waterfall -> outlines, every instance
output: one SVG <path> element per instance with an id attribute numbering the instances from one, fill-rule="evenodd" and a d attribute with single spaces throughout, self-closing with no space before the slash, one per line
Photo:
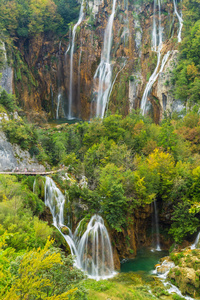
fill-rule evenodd
<path id="1" fill-rule="evenodd" d="M 156 0 L 154 0 L 153 17 L 152 41 L 152 46 L 151 50 L 157 52 L 157 63 L 153 73 L 150 77 L 143 94 L 141 102 L 141 108 L 143 116 L 146 113 L 147 109 L 147 98 L 150 91 L 153 85 L 157 79 L 159 75 L 163 70 L 166 63 L 169 57 L 170 53 L 170 51 L 167 52 L 164 56 L 161 62 L 161 57 L 161 52 L 163 44 L 162 39 L 162 29 L 163 31 L 161 24 L 161 0 Z M 173 0 L 174 6 L 174 13 L 177 15 L 179 22 L 180 25 L 177 37 L 178 37 L 178 42 L 181 42 L 181 35 L 183 24 L 183 20 L 181 16 L 178 12 L 177 9 L 176 0 Z M 157 2 L 158 1 L 158 27 L 157 29 L 156 16 L 156 6 Z M 161 65 L 159 72 L 158 71 L 160 63 L 160 61 Z"/>
<path id="2" fill-rule="evenodd" d="M 59 92 L 57 99 L 57 104 L 56 115 L 56 119 L 59 119 L 59 110 L 61 98 L 61 93 Z"/>
<path id="3" fill-rule="evenodd" d="M 85 232 L 79 240 L 76 231 L 75 239 L 78 239 L 77 250 L 79 257 L 80 264 L 80 268 L 87 273 L 89 277 L 97 280 L 112 277 L 114 274 L 114 270 L 113 257 L 111 245 L 108 233 L 103 221 L 102 217 L 98 215 L 94 215 L 88 223 L 87 228 Z"/>
<path id="4" fill-rule="evenodd" d="M 64 210 L 65 198 L 61 191 L 58 189 L 55 183 L 50 177 L 46 177 L 44 195 L 45 205 L 48 206 L 51 212 L 53 219 L 53 224 L 55 227 L 59 227 L 64 226 Z"/>
<path id="5" fill-rule="evenodd" d="M 81 62 L 83 49 L 82 48 L 83 44 L 82 39 L 81 37 L 80 53 L 78 63 L 78 87 L 77 91 L 78 91 L 77 95 L 78 99 L 78 105 L 77 103 L 78 113 L 79 111 L 78 117 L 80 117 L 81 105 L 81 100 L 80 96 L 81 92 Z"/>
<path id="6" fill-rule="evenodd" d="M 71 252 L 75 257 L 74 265 L 85 272 L 88 276 L 88 277 L 96 280 L 109 278 L 115 275 L 114 269 L 113 256 L 112 249 L 108 233 L 103 220 L 101 216 L 97 215 L 92 216 L 91 220 L 90 220 L 84 233 L 81 230 L 84 223 L 84 219 L 80 221 L 74 234 L 72 232 L 68 227 L 64 225 L 64 214 L 65 198 L 61 191 L 57 187 L 54 181 L 50 178 L 46 176 L 44 197 L 45 199 L 45 205 L 49 207 L 53 218 L 53 225 L 58 229 L 65 239 L 68 244 L 70 248 Z M 63 228 L 67 228 L 68 234 L 63 234 Z M 35 182 L 34 185 L 35 188 Z"/>
<path id="7" fill-rule="evenodd" d="M 112 33 L 114 18 L 115 14 L 116 0 L 113 0 L 112 12 L 108 20 L 104 35 L 104 41 L 103 48 L 101 56 L 101 60 L 99 65 L 96 71 L 94 76 L 94 80 L 98 79 L 98 89 L 96 99 L 96 117 L 98 117 L 103 118 L 108 100 L 112 84 L 112 68 L 110 58 L 111 54 L 112 40 Z"/>
<path id="8" fill-rule="evenodd" d="M 157 251 L 161 251 L 160 242 L 159 224 L 159 221 L 158 214 L 156 201 L 155 200 L 152 204 L 151 202 L 153 212 L 152 219 L 152 236 L 154 237 L 154 232 L 156 237 L 155 250 Z M 154 251 L 154 250 L 155 249 L 151 250 Z M 153 239 L 154 242 L 154 238 Z"/>
<path id="9" fill-rule="evenodd" d="M 62 64 L 61 57 L 61 42 L 60 40 L 59 47 L 59 56 L 58 71 L 58 91 L 57 102 L 56 115 L 56 119 L 59 119 L 59 112 L 61 101 L 62 96 L 61 83 L 61 68 Z M 64 110 L 63 108 L 63 112 L 64 114 Z"/>
<path id="10" fill-rule="evenodd" d="M 192 250 L 198 248 L 198 246 L 200 238 L 200 232 L 199 232 L 195 240 L 195 241 L 191 246 L 191 248 Z"/>
<path id="11" fill-rule="evenodd" d="M 156 67 L 153 73 L 150 77 L 145 89 L 141 102 L 141 106 L 142 114 L 144 115 L 146 112 L 147 101 L 147 97 L 152 87 L 158 76 L 157 72 L 160 64 L 161 59 L 162 41 L 162 29 L 163 31 L 161 24 L 161 0 L 156 0 L 154 0 L 154 7 L 153 12 L 154 10 L 153 20 L 152 39 L 152 51 L 158 52 L 157 53 L 157 62 Z M 156 16 L 156 6 L 157 2 L 158 1 L 158 27 L 157 29 Z"/>
<path id="12" fill-rule="evenodd" d="M 176 0 L 173 0 L 174 8 L 174 12 L 176 15 L 178 19 L 179 23 L 179 29 L 177 37 L 178 37 L 178 42 L 181 42 L 182 39 L 181 38 L 182 29 L 183 25 L 183 20 L 181 16 L 178 12 L 177 9 L 177 5 Z"/>
<path id="13" fill-rule="evenodd" d="M 158 217 L 157 206 L 156 201 L 154 201 L 154 209 L 155 221 L 156 237 L 156 249 L 157 251 L 161 251 L 160 244 L 160 238 L 159 234 L 160 236 L 159 229 L 159 221 Z"/>
<path id="14" fill-rule="evenodd" d="M 84 17 L 84 0 L 82 0 L 79 16 L 78 22 L 74 25 L 72 35 L 72 40 L 70 56 L 70 75 L 69 92 L 69 103 L 68 120 L 73 119 L 72 107 L 73 97 L 73 58 L 75 42 L 76 31 L 78 26 L 80 25 Z"/>

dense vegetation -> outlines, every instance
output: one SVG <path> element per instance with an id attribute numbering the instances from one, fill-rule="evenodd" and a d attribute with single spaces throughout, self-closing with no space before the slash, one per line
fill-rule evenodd
<path id="1" fill-rule="evenodd" d="M 71 206 L 66 206 L 65 214 L 74 212 L 79 220 L 85 217 L 86 224 L 93 213 L 100 212 L 106 221 L 108 227 L 119 232 L 127 228 L 131 217 L 139 207 L 146 205 L 155 200 L 161 203 L 164 214 L 169 209 L 171 213 L 171 225 L 166 233 L 178 244 L 195 233 L 199 225 L 200 168 L 199 164 L 200 160 L 199 149 L 200 116 L 196 107 L 182 118 L 175 115 L 170 118 L 166 117 L 160 125 L 156 125 L 149 118 L 141 116 L 137 111 L 124 118 L 119 115 L 112 115 L 102 120 L 95 120 L 88 124 L 87 122 L 71 125 L 66 124 L 44 128 L 32 127 L 38 159 L 42 162 L 47 162 L 51 168 L 64 164 L 68 169 L 68 179 L 63 181 L 62 177 L 54 175 L 54 179 L 63 191 L 67 191 Z M 34 285 L 42 299 L 66 299 L 61 296 L 70 298 L 81 299 L 87 298 L 85 289 L 90 284 L 81 282 L 82 274 L 76 270 L 70 276 L 70 282 L 64 280 L 59 288 L 57 279 L 60 283 L 62 272 L 69 274 L 73 261 L 66 257 L 56 248 L 52 248 L 52 242 L 46 242 L 51 235 L 56 241 L 56 247 L 64 243 L 60 236 L 41 219 L 44 215 L 44 184 L 42 179 L 38 176 L 34 194 L 32 190 L 34 178 L 0 176 L 0 234 L 2 243 L 0 252 L 2 264 L 0 271 L 7 276 L 2 280 L 0 289 L 4 299 L 22 299 L 17 297 L 16 291 L 20 291 L 21 295 L 29 295 L 30 299 L 35 299 L 35 289 L 30 290 L 29 285 L 22 288 L 19 278 L 27 281 L 29 269 L 28 260 L 37 268 L 29 284 Z M 11 119 L 2 123 L 7 136 L 11 139 L 5 128 L 12 125 L 12 135 L 17 137 L 16 132 L 26 130 L 27 122 L 21 119 L 19 127 L 19 120 Z M 39 265 L 38 257 L 50 258 L 52 263 Z M 29 145 L 19 139 L 14 141 L 31 150 Z M 81 179 L 84 174 L 89 186 L 81 185 Z M 109 289 L 116 284 L 110 283 Z M 38 278 L 42 276 L 42 284 Z M 84 205 L 84 211 L 79 203 Z"/>
<path id="2" fill-rule="evenodd" d="M 69 25 L 72 21 L 78 17 L 79 9 L 79 5 L 76 1 L 70 0 L 63 1 L 43 0 L 26 0 L 22 1 L 18 0 L 2 0 L 0 4 L 0 24 L 1 34 L 9 34 L 9 36 L 16 39 L 16 37 L 20 38 L 24 38 L 31 37 L 38 34 L 42 32 L 55 32 L 63 34 L 66 34 Z"/>
<path id="3" fill-rule="evenodd" d="M 64 126 L 50 130 L 39 130 L 38 134 L 40 143 L 48 159 L 48 163 L 53 165 L 61 163 L 68 166 L 70 172 L 79 178 L 83 175 L 87 177 L 89 189 L 82 190 L 75 185 L 68 188 L 70 197 L 73 201 L 81 199 L 87 203 L 90 208 L 90 212 L 101 210 L 110 227 L 118 231 L 126 228 L 127 220 L 127 215 L 132 214 L 137 207 L 150 203 L 155 200 L 163 202 L 165 206 L 172 205 L 174 212 L 172 218 L 173 222 L 169 232 L 176 242 L 180 242 L 190 234 L 196 232 L 199 222 L 196 216 L 199 211 L 199 196 L 200 168 L 199 143 L 200 117 L 195 109 L 182 119 L 164 119 L 161 125 L 156 125 L 149 119 L 137 113 L 133 113 L 125 118 L 118 115 L 109 116 L 102 121 L 97 120 L 89 124 L 85 123 L 68 126 Z"/>
<path id="4" fill-rule="evenodd" d="M 180 55 L 178 65 L 175 71 L 174 84 L 175 82 L 175 94 L 176 98 L 188 103 L 190 106 L 196 104 L 194 103 L 199 103 L 200 99 L 200 76 L 199 78 L 200 70 L 199 61 L 200 57 L 200 5 L 199 1 L 191 1 L 185 0 L 184 3 L 185 7 L 184 16 L 184 38 L 180 46 Z"/>
<path id="5" fill-rule="evenodd" d="M 0 175 L 0 180 L 0 299 L 66 299 L 85 299 L 86 292 L 84 287 L 79 286 L 79 282 L 84 278 L 82 272 L 73 268 L 73 261 L 71 256 L 66 257 L 62 251 L 58 248 L 62 242 L 61 238 L 56 231 L 40 218 L 44 210 L 44 203 L 37 195 L 32 192 L 34 177 L 25 178 L 5 176 Z M 54 237 L 56 242 L 51 239 Z"/>
<path id="6" fill-rule="evenodd" d="M 90 123 L 84 122 L 72 125 L 47 126 L 41 127 L 28 123 L 25 117 L 13 117 L 17 108 L 15 98 L 4 91 L 0 90 L 0 112 L 9 113 L 9 119 L 2 120 L 0 130 L 4 131 L 9 141 L 20 145 L 22 149 L 26 149 L 42 163 L 52 169 L 64 164 L 67 168 L 68 176 L 67 180 L 62 180 L 63 177 L 55 175 L 53 178 L 68 197 L 71 204 L 65 207 L 65 215 L 75 213 L 78 221 L 84 217 L 86 224 L 92 214 L 98 212 L 104 217 L 107 227 L 113 232 L 122 232 L 127 229 L 137 209 L 158 201 L 163 214 L 168 214 L 170 219 L 163 234 L 178 244 L 194 235 L 200 226 L 199 218 L 200 210 L 200 120 L 199 102 L 200 96 L 200 22 L 199 1 L 184 0 L 184 39 L 180 46 L 180 54 L 178 64 L 173 76 L 174 92 L 176 98 L 189 103 L 193 108 L 181 117 L 177 114 L 166 116 L 158 126 L 150 118 L 141 116 L 139 112 L 134 112 L 125 117 L 117 114 L 109 116 L 103 120 L 94 120 Z M 95 283 L 91 281 L 83 281 L 84 275 L 74 267 L 72 257 L 68 256 L 69 250 L 57 231 L 44 220 L 46 215 L 44 204 L 44 180 L 37 176 L 36 193 L 32 192 L 34 178 L 19 176 L 0 176 L 0 299 L 87 299 L 88 289 L 90 294 L 89 299 L 95 299 L 100 292 L 100 298 L 118 293 L 116 297 L 128 299 L 153 299 L 140 279 L 133 277 L 126 290 L 116 281 Z M 73 0 L 1 0 L 0 5 L 0 38 L 8 37 L 12 40 L 31 38 L 40 33 L 54 33 L 65 36 L 69 26 L 78 16 L 79 4 Z M 82 176 L 86 177 L 87 185 L 81 185 Z M 174 274 L 182 280 L 181 273 Z M 134 287 L 139 282 L 139 289 Z M 84 204 L 84 211 L 80 204 Z M 64 172 L 60 175 L 65 176 Z"/>
<path id="7" fill-rule="evenodd" d="M 62 188 L 68 190 L 70 200 L 74 203 L 81 201 L 90 208 L 84 212 L 80 212 L 79 219 L 86 214 L 101 211 L 110 228 L 119 231 L 127 227 L 127 216 L 133 214 L 138 207 L 148 204 L 155 200 L 163 204 L 163 211 L 169 207 L 173 208 L 172 224 L 168 232 L 176 242 L 181 243 L 183 239 L 196 232 L 199 225 L 198 215 L 200 208 L 199 204 L 200 188 L 200 169 L 199 165 L 200 159 L 199 151 L 200 147 L 200 118 L 197 107 L 183 118 L 176 116 L 171 119 L 167 117 L 162 121 L 161 125 L 156 125 L 149 119 L 135 112 L 124 118 L 119 115 L 112 115 L 102 120 L 95 120 L 89 124 L 85 122 L 73 125 L 63 125 L 50 129 L 32 128 L 30 133 L 29 125 L 21 120 L 14 120 L 4 121 L 2 127 L 10 141 L 21 144 L 22 148 L 28 148 L 32 154 L 37 154 L 37 158 L 42 162 L 46 162 L 53 167 L 62 164 L 68 167 L 68 171 L 74 179 L 80 180 L 83 175 L 87 178 L 88 188 L 81 188 L 76 184 L 60 183 Z"/>

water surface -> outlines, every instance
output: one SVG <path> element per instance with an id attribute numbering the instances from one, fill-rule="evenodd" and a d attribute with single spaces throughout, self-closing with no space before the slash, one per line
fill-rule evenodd
<path id="1" fill-rule="evenodd" d="M 134 259 L 126 260 L 124 263 L 122 260 L 121 265 L 121 272 L 131 272 L 129 271 L 136 272 L 143 271 L 147 273 L 149 273 L 156 268 L 153 267 L 159 262 L 160 258 L 161 258 L 168 255 L 169 254 L 168 251 L 152 251 L 149 249 L 144 248 L 139 250 L 138 249 L 137 255 Z"/>

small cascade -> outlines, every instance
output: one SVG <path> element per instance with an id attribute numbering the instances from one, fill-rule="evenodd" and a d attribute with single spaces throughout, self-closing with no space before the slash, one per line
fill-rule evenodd
<path id="1" fill-rule="evenodd" d="M 160 242 L 159 224 L 159 221 L 158 214 L 156 201 L 155 200 L 152 204 L 153 211 L 154 213 L 153 212 L 152 225 L 152 233 L 154 233 L 153 227 L 154 228 L 155 228 L 156 239 L 155 250 L 157 251 L 161 251 Z"/>
<path id="2" fill-rule="evenodd" d="M 177 37 L 178 37 L 178 42 L 180 43 L 182 39 L 181 38 L 182 29 L 183 25 L 183 20 L 181 14 L 179 14 L 177 8 L 177 4 L 176 0 L 173 0 L 174 8 L 174 12 L 176 15 L 178 19 L 179 23 L 179 29 Z"/>
<path id="3" fill-rule="evenodd" d="M 68 118 L 69 120 L 74 118 L 73 115 L 72 111 L 73 95 L 73 59 L 75 43 L 75 39 L 77 27 L 80 25 L 83 20 L 84 16 L 84 0 L 82 0 L 81 5 L 78 22 L 74 25 L 72 33 L 72 41 L 71 45 L 70 60 L 70 75 L 69 92 L 69 103 Z"/>
<path id="4" fill-rule="evenodd" d="M 98 85 L 97 94 L 95 98 L 96 106 L 96 117 L 98 117 L 103 118 L 108 100 L 109 100 L 109 96 L 112 85 L 112 67 L 110 59 L 111 54 L 112 40 L 112 35 L 113 25 L 115 13 L 116 4 L 116 0 L 113 0 L 112 12 L 108 20 L 104 35 L 104 41 L 103 48 L 101 56 L 101 60 L 99 65 L 95 73 L 94 78 L 94 80 L 96 83 L 98 78 Z"/>
<path id="5" fill-rule="evenodd" d="M 200 232 L 199 232 L 195 240 L 195 241 L 191 246 L 192 251 L 194 249 L 200 248 L 197 246 L 199 246 L 200 234 Z"/>
<path id="6" fill-rule="evenodd" d="M 46 176 L 45 187 L 45 205 L 49 207 L 50 210 L 53 217 L 53 225 L 58 229 L 65 239 L 69 246 L 72 254 L 76 257 L 74 263 L 76 267 L 84 271 L 88 276 L 88 277 L 96 280 L 109 278 L 115 275 L 114 269 L 113 256 L 112 249 L 109 237 L 108 232 L 104 224 L 102 217 L 98 215 L 94 215 L 89 222 L 85 231 L 86 232 L 82 232 L 83 225 L 84 219 L 80 221 L 74 234 L 72 232 L 64 223 L 64 215 L 65 197 L 62 193 L 57 187 L 54 181 L 50 178 Z M 67 230 L 68 235 L 63 233 Z M 35 188 L 35 182 L 34 184 L 34 190 Z"/>
<path id="7" fill-rule="evenodd" d="M 44 195 L 45 205 L 48 206 L 51 212 L 53 219 L 53 224 L 56 228 L 64 226 L 64 210 L 65 198 L 61 191 L 58 189 L 55 183 L 50 177 L 46 177 L 44 192 Z"/>
<path id="8" fill-rule="evenodd" d="M 164 260 L 161 265 L 162 268 L 167 270 L 163 273 L 158 271 L 158 267 L 156 267 L 156 270 L 151 273 L 156 274 L 161 281 L 166 288 L 167 286 L 167 290 L 169 294 L 174 294 L 174 293 L 181 297 L 181 299 L 192 300 L 194 300 L 195 299 L 189 296 L 184 296 L 178 288 L 169 281 L 167 279 L 168 275 L 170 271 L 170 269 L 175 267 L 175 265 L 174 263 L 170 261 Z"/>

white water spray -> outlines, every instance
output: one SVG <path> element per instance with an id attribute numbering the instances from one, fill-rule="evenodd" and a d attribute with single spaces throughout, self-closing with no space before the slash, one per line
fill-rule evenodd
<path id="1" fill-rule="evenodd" d="M 112 12 L 110 16 L 105 30 L 104 37 L 104 44 L 101 56 L 101 60 L 99 65 L 96 71 L 94 76 L 94 80 L 98 79 L 98 90 L 96 100 L 96 117 L 104 118 L 104 115 L 107 103 L 109 99 L 110 90 L 112 85 L 112 68 L 110 58 L 111 54 L 112 40 L 112 34 L 114 18 L 115 14 L 116 0 L 113 0 Z"/>
<path id="2" fill-rule="evenodd" d="M 74 53 L 75 39 L 77 27 L 80 25 L 83 20 L 84 16 L 84 0 L 82 0 L 79 16 L 78 22 L 74 25 L 72 35 L 72 42 L 70 56 L 70 75 L 69 92 L 69 103 L 68 120 L 73 119 L 72 109 L 73 95 L 73 57 Z"/>
<path id="3" fill-rule="evenodd" d="M 57 99 L 57 103 L 56 116 L 57 121 L 59 118 L 59 111 L 61 99 L 61 93 L 59 92 Z"/>
<path id="4" fill-rule="evenodd" d="M 110 241 L 108 233 L 103 220 L 99 215 L 94 215 L 91 219 L 87 226 L 87 228 L 85 232 L 80 239 L 77 244 L 77 251 L 79 256 L 80 268 L 88 274 L 90 278 L 93 278 L 97 280 L 102 279 L 113 277 L 114 273 L 113 255 Z M 79 236 L 75 236 L 75 240 L 77 240 Z"/>
<path id="5" fill-rule="evenodd" d="M 96 280 L 103 279 L 111 278 L 115 275 L 114 268 L 112 249 L 108 233 L 103 221 L 102 217 L 98 215 L 94 215 L 89 222 L 87 226 L 86 230 L 82 235 L 81 229 L 84 219 L 80 222 L 74 234 L 73 235 L 71 231 L 68 227 L 64 225 L 64 212 L 65 198 L 61 191 L 57 187 L 54 181 L 50 178 L 46 176 L 45 189 L 45 205 L 49 207 L 53 217 L 53 225 L 58 229 L 65 239 L 69 246 L 72 254 L 75 256 L 75 266 L 82 270 L 91 278 Z M 66 228 L 69 234 L 64 234 L 62 228 Z"/>
<path id="6" fill-rule="evenodd" d="M 178 19 L 179 23 L 179 29 L 177 37 L 178 37 L 178 42 L 180 43 L 182 39 L 181 38 L 182 29 L 183 25 L 183 20 L 181 16 L 181 14 L 179 14 L 177 8 L 177 4 L 176 0 L 173 0 L 174 8 L 174 12 L 176 15 Z"/>

